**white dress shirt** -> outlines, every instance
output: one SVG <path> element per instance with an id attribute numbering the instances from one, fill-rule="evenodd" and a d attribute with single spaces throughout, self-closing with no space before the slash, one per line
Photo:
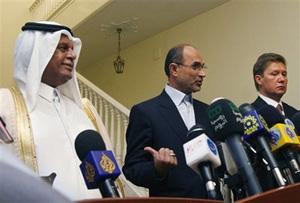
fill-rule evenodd
<path id="1" fill-rule="evenodd" d="M 280 105 L 282 110 L 281 112 L 284 116 L 285 115 L 282 103 L 281 101 L 279 102 L 276 101 L 272 99 L 261 94 L 259 94 L 259 97 L 264 100 L 267 104 L 272 106 L 277 109 L 278 109 L 277 106 Z"/>
<path id="2" fill-rule="evenodd" d="M 166 85 L 165 89 L 166 93 L 170 96 L 171 100 L 173 101 L 181 116 L 188 130 L 193 126 L 195 125 L 195 116 L 193 104 L 193 100 L 191 95 L 187 95 L 180 91 L 168 85 Z"/>

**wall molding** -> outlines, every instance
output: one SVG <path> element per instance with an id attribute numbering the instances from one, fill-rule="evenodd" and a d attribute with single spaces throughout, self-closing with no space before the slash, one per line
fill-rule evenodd
<path id="1" fill-rule="evenodd" d="M 69 6 L 69 5 L 75 1 L 76 0 L 35 0 L 29 8 L 29 10 L 34 20 L 48 20 L 52 18 L 53 16 L 57 15 L 63 10 Z"/>

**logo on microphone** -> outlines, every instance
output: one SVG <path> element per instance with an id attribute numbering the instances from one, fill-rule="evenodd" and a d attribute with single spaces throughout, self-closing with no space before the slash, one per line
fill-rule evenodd
<path id="1" fill-rule="evenodd" d="M 209 119 L 212 119 L 221 114 L 222 110 L 221 106 L 219 105 L 217 106 L 213 107 L 215 108 L 210 108 L 208 112 L 208 115 Z"/>
<path id="2" fill-rule="evenodd" d="M 270 130 L 264 118 L 259 114 L 259 119 L 266 130 L 269 131 Z"/>
<path id="3" fill-rule="evenodd" d="M 287 127 L 286 125 L 285 130 L 287 135 L 292 139 L 296 136 L 294 132 L 293 134 L 293 132 L 288 125 Z"/>
<path id="4" fill-rule="evenodd" d="M 211 150 L 214 155 L 217 155 L 217 147 L 216 146 L 211 139 L 208 138 L 207 141 L 208 146 L 210 150 Z"/>
<path id="5" fill-rule="evenodd" d="M 219 131 L 217 130 L 222 130 L 226 124 L 227 123 L 228 123 L 227 119 L 226 119 L 225 115 L 219 115 L 219 117 L 212 121 L 210 121 L 211 124 L 214 128 L 215 132 Z"/>
<path id="6" fill-rule="evenodd" d="M 295 125 L 294 124 L 291 120 L 286 118 L 284 121 L 285 121 L 285 124 L 293 129 L 295 129 Z"/>
<path id="7" fill-rule="evenodd" d="M 280 132 L 279 130 L 275 128 L 276 129 L 272 129 L 270 132 L 272 136 L 271 137 L 271 143 L 275 145 L 277 145 L 280 138 L 281 137 Z"/>
<path id="8" fill-rule="evenodd" d="M 245 116 L 243 121 L 244 123 L 244 132 L 246 135 L 250 135 L 258 130 L 259 125 L 256 118 L 255 117 L 251 115 L 246 115 L 248 116 Z"/>
<path id="9" fill-rule="evenodd" d="M 114 163 L 108 156 L 103 153 L 102 154 L 101 158 L 99 162 L 99 163 L 102 169 L 106 172 L 112 174 L 116 167 Z"/>
<path id="10" fill-rule="evenodd" d="M 232 112 L 235 116 L 236 122 L 239 123 L 243 123 L 243 117 L 239 110 L 235 105 L 233 102 L 229 101 L 228 100 L 228 104 L 232 111 Z"/>
<path id="11" fill-rule="evenodd" d="M 95 181 L 94 177 L 95 179 L 95 170 L 93 166 L 93 165 L 88 162 L 86 162 L 85 167 L 86 172 L 85 175 L 87 181 L 89 182 L 93 182 Z"/>

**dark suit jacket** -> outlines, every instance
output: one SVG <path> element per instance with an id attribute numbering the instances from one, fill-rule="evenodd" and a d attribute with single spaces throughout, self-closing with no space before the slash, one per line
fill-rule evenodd
<path id="1" fill-rule="evenodd" d="M 290 119 L 292 119 L 293 115 L 298 112 L 296 109 L 289 105 L 283 102 L 282 101 L 283 106 L 283 110 L 284 112 L 286 117 Z M 255 109 L 258 109 L 265 105 L 269 105 L 260 97 L 256 97 L 258 98 L 251 104 L 253 105 Z"/>
<path id="2" fill-rule="evenodd" d="M 257 160 L 258 161 L 254 164 L 257 165 L 254 167 L 258 178 L 263 189 L 265 191 L 270 189 L 277 188 L 278 186 L 277 182 L 272 173 L 273 172 L 268 171 L 263 163 Z M 287 118 L 292 119 L 293 115 L 298 112 L 296 109 L 287 104 L 283 102 L 282 102 L 285 115 Z M 260 97 L 256 97 L 258 98 L 252 103 L 253 106 L 256 110 L 260 108 L 265 105 L 269 105 Z M 286 162 L 280 158 L 282 157 L 276 157 L 276 158 L 279 163 L 279 165 L 284 165 L 285 163 L 283 162 Z"/>
<path id="3" fill-rule="evenodd" d="M 206 191 L 202 179 L 192 170 L 186 164 L 183 148 L 183 144 L 188 141 L 187 136 L 188 131 L 174 103 L 164 90 L 160 95 L 147 101 L 143 102 L 132 107 L 129 120 L 129 123 L 126 135 L 127 143 L 127 153 L 125 159 L 125 164 L 123 167 L 123 172 L 127 179 L 139 186 L 149 188 L 150 196 L 169 196 L 202 198 L 206 198 Z M 157 150 L 164 147 L 174 150 L 178 161 L 178 165 L 170 170 L 167 176 L 163 178 L 159 177 L 156 172 L 152 156 L 144 151 L 145 146 L 150 146 Z M 194 99 L 193 103 L 194 107 L 196 122 L 208 127 L 208 120 L 206 110 L 208 105 Z"/>

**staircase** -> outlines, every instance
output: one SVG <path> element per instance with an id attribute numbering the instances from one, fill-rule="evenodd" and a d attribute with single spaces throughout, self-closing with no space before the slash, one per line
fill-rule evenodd
<path id="1" fill-rule="evenodd" d="M 126 152 L 126 143 L 125 136 L 128 123 L 129 111 L 127 108 L 118 102 L 81 75 L 77 73 L 78 82 L 81 94 L 83 98 L 88 98 L 92 103 L 96 109 L 108 131 L 115 155 L 119 166 L 123 166 Z M 120 177 L 122 182 L 121 191 L 124 191 L 124 196 L 138 196 L 143 197 L 148 196 L 148 191 L 146 188 L 138 187 L 134 185 L 130 182 L 126 180 L 124 176 Z"/>

